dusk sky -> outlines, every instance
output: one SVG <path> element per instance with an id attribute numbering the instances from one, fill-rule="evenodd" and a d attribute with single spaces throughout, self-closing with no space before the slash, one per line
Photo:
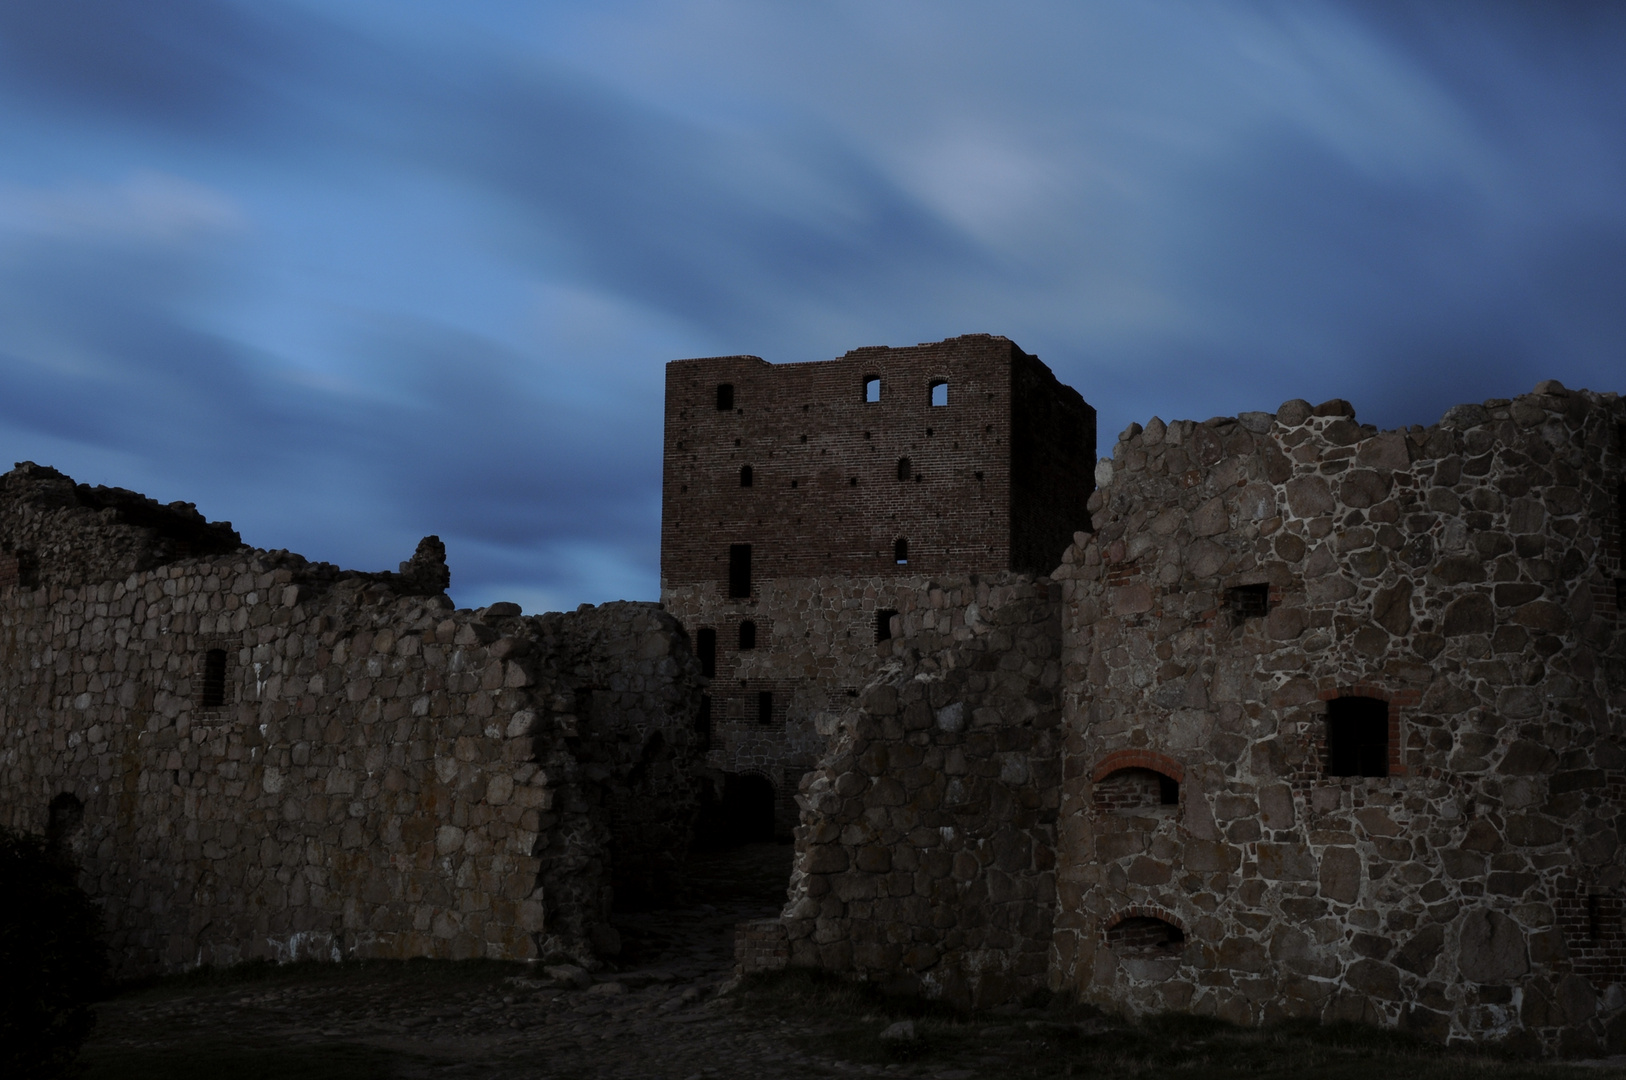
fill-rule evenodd
<path id="1" fill-rule="evenodd" d="M 1210 416 L 1343 396 L 1379 426 L 1434 422 L 1453 403 L 1521 394 L 1545 377 L 1604 391 L 1626 388 L 1626 3 L 1124 2 L 564 3 L 397 0 L 5 0 L 0 13 L 0 460 L 52 464 L 83 482 L 123 486 L 233 522 L 248 542 L 362 569 L 393 569 L 428 532 L 446 540 L 459 605 L 516 599 L 528 612 L 658 594 L 663 365 L 675 358 L 751 352 L 773 362 L 824 360 L 861 345 L 908 345 L 969 332 L 1002 333 L 1041 358 L 1099 409 L 1102 455 L 1129 421 Z"/>

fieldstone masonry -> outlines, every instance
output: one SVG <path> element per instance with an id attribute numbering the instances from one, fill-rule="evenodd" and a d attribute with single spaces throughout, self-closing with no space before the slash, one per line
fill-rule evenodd
<path id="1" fill-rule="evenodd" d="M 815 965 L 964 1004 L 993 1005 L 1051 990 L 1133 1013 L 1185 1009 L 1250 1025 L 1297 1017 L 1393 1024 L 1442 1040 L 1498 1040 L 1551 1053 L 1626 1052 L 1626 407 L 1618 397 L 1542 383 L 1529 396 L 1452 408 L 1437 426 L 1377 431 L 1343 401 L 1129 428 L 1090 478 L 1072 467 L 1094 412 L 1006 339 L 978 336 L 777 370 L 746 356 L 670 366 L 662 595 L 689 628 L 653 604 L 613 604 L 526 619 L 513 604 L 453 611 L 444 548 L 431 536 L 396 573 L 363 574 L 243 546 L 229 525 L 27 464 L 0 478 L 0 822 L 43 831 L 78 854 L 127 973 L 265 956 L 484 956 L 596 962 L 619 947 L 607 918 L 612 896 L 670 893 L 697 815 L 705 766 L 799 780 L 796 862 L 782 919 L 742 928 L 741 969 Z M 1082 528 L 1039 557 L 1065 518 Z"/>
<path id="2" fill-rule="evenodd" d="M 1498 1039 L 1565 1054 L 1626 1050 L 1626 744 L 1621 545 L 1626 414 L 1618 395 L 1571 391 L 1549 381 L 1528 396 L 1451 409 L 1438 426 L 1385 432 L 1359 424 L 1347 402 L 1287 402 L 1277 412 L 1131 427 L 1097 468 L 1091 532 L 1080 532 L 1054 572 L 1056 599 L 1031 598 L 1033 637 L 903 628 L 888 666 L 841 719 L 827 755 L 805 789 L 792 896 L 784 915 L 790 963 L 822 965 L 965 1002 L 1005 1001 L 1044 987 L 1131 1012 L 1186 1009 L 1249 1024 L 1298 1016 L 1395 1024 L 1440 1039 Z M 1042 642 L 1053 642 L 1061 661 L 1059 683 L 1041 672 Z M 974 775 L 981 786 L 961 805 L 948 794 Z M 974 671 L 1018 682 L 973 687 Z"/>
<path id="3" fill-rule="evenodd" d="M 429 537 L 397 574 L 361 574 L 241 545 L 228 526 L 203 526 L 193 510 L 85 488 L 54 471 L 27 464 L 0 478 L 0 527 L 7 553 L 0 569 L 0 822 L 54 834 L 77 854 L 125 974 L 261 957 L 564 957 L 592 967 L 619 947 L 607 917 L 614 889 L 659 893 L 672 887 L 698 804 L 692 782 L 698 669 L 675 622 L 655 605 L 624 603 L 524 618 L 515 604 L 453 611 L 442 545 Z M 211 541 L 185 548 L 172 533 Z"/>

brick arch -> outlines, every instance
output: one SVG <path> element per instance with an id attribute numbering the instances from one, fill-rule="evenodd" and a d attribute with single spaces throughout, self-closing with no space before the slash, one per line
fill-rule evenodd
<path id="1" fill-rule="evenodd" d="M 1091 780 L 1097 782 L 1114 772 L 1129 768 L 1145 768 L 1161 773 L 1179 783 L 1184 784 L 1184 768 L 1178 761 L 1164 754 L 1144 749 L 1128 749 L 1111 752 L 1100 759 L 1092 769 Z"/>
<path id="2" fill-rule="evenodd" d="M 1182 921 L 1172 912 L 1160 905 L 1132 905 L 1119 910 L 1101 923 L 1101 936 L 1104 941 L 1108 932 L 1130 918 L 1154 918 L 1165 922 L 1177 928 L 1184 935 L 1189 935 L 1189 931 Z"/>

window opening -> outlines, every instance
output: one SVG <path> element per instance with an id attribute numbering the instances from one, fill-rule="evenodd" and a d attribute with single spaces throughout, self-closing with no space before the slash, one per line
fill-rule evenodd
<path id="1" fill-rule="evenodd" d="M 884 609 L 876 611 L 875 639 L 877 643 L 892 639 L 891 620 L 899 613 L 893 609 Z"/>
<path id="2" fill-rule="evenodd" d="M 743 650 L 751 650 L 756 648 L 757 627 L 755 622 L 751 620 L 745 620 L 740 623 L 738 633 L 738 649 Z"/>
<path id="3" fill-rule="evenodd" d="M 908 545 L 907 540 L 903 538 L 898 538 L 894 544 L 894 560 L 897 565 L 906 565 L 908 562 Z"/>
<path id="4" fill-rule="evenodd" d="M 1327 704 L 1327 775 L 1335 776 L 1385 777 L 1389 775 L 1389 736 L 1388 703 L 1378 699 L 1358 696 L 1347 696 L 1334 699 Z"/>
<path id="5" fill-rule="evenodd" d="M 739 474 L 739 483 L 741 487 L 753 487 L 753 468 L 750 464 L 741 467 Z"/>
<path id="6" fill-rule="evenodd" d="M 858 482 L 857 477 L 849 477 L 849 486 L 857 486 Z"/>
<path id="7" fill-rule="evenodd" d="M 751 576 L 752 546 L 748 544 L 731 544 L 729 552 L 729 598 L 748 598 L 751 594 L 752 581 Z"/>
<path id="8" fill-rule="evenodd" d="M 83 802 L 72 794 L 65 791 L 55 796 L 49 804 L 47 822 L 45 834 L 48 845 L 56 847 L 68 840 L 81 826 L 83 818 Z"/>
<path id="9" fill-rule="evenodd" d="M 717 385 L 716 392 L 716 411 L 731 411 L 734 407 L 734 386 L 730 383 L 722 383 Z"/>
<path id="10" fill-rule="evenodd" d="M 930 385 L 930 402 L 933 407 L 943 407 L 948 405 L 948 382 L 944 380 L 934 380 Z"/>
<path id="11" fill-rule="evenodd" d="M 773 692 L 768 690 L 758 691 L 757 698 L 757 722 L 761 725 L 771 724 L 773 720 Z"/>
<path id="12" fill-rule="evenodd" d="M 1132 816 L 1155 811 L 1158 807 L 1178 807 L 1180 783 L 1174 778 L 1154 769 L 1139 767 L 1129 767 L 1112 772 L 1092 785 L 1092 800 L 1097 812 Z"/>
<path id="13" fill-rule="evenodd" d="M 912 465 L 910 457 L 901 457 L 897 464 L 897 478 L 901 481 L 906 481 L 910 479 L 912 475 Z"/>
<path id="14" fill-rule="evenodd" d="M 1120 955 L 1151 957 L 1176 955 L 1183 947 L 1185 936 L 1180 928 L 1162 919 L 1146 916 L 1137 916 L 1124 919 L 1108 929 L 1106 934 L 1109 947 Z"/>
<path id="15" fill-rule="evenodd" d="M 702 694 L 700 701 L 699 708 L 696 719 L 696 732 L 698 748 L 702 753 L 710 748 L 712 720 L 712 698 L 708 695 Z"/>
<path id="16" fill-rule="evenodd" d="M 716 669 L 716 648 L 717 636 L 715 628 L 701 628 L 697 631 L 696 640 L 696 652 L 701 664 L 703 676 L 709 678 L 715 677 Z"/>
<path id="17" fill-rule="evenodd" d="M 227 654 L 224 649 L 211 649 L 206 652 L 203 665 L 200 704 L 202 708 L 217 708 L 225 705 L 225 693 Z"/>
<path id="18" fill-rule="evenodd" d="M 1237 625 L 1248 619 L 1267 615 L 1269 608 L 1269 583 L 1258 583 L 1235 586 L 1227 589 L 1226 596 L 1227 606 L 1233 625 Z"/>
<path id="19" fill-rule="evenodd" d="M 864 399 L 866 403 L 875 403 L 880 400 L 881 388 L 881 381 L 879 376 L 865 376 L 864 385 Z"/>

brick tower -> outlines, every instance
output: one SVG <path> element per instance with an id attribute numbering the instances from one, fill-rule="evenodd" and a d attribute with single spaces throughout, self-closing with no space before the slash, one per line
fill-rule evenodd
<path id="1" fill-rule="evenodd" d="M 684 624 L 713 684 L 704 710 L 710 725 L 709 765 L 733 777 L 756 776 L 773 790 L 777 833 L 794 825 L 796 783 L 821 749 L 820 720 L 834 717 L 888 654 L 895 616 L 945 578 L 1007 572 L 1047 574 L 1087 519 L 1095 446 L 1095 410 L 1044 365 L 1002 336 L 969 335 L 910 348 L 862 347 L 832 361 L 772 365 L 752 355 L 679 360 L 667 366 L 662 529 L 662 603 Z"/>

